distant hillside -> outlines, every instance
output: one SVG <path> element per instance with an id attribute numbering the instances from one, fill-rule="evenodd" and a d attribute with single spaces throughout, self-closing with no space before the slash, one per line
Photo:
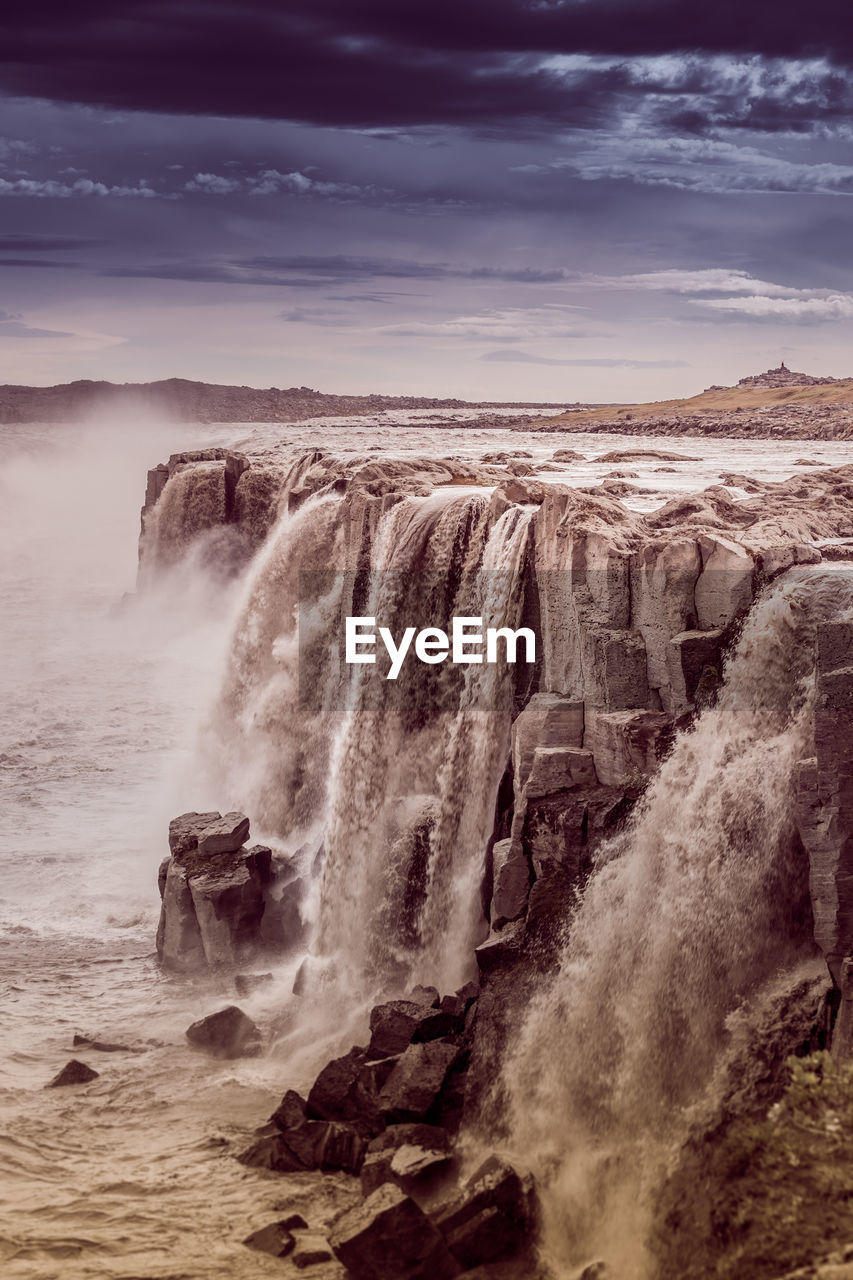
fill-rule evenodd
<path id="1" fill-rule="evenodd" d="M 506 407 L 495 402 L 474 404 L 456 399 L 438 399 L 410 396 L 396 397 L 377 395 L 329 395 L 304 387 L 258 389 L 253 387 L 220 385 L 176 379 L 138 384 L 115 384 L 107 382 L 81 381 L 49 387 L 0 385 L 0 423 L 55 422 L 77 422 L 117 414 L 149 413 L 170 421 L 210 423 L 293 422 L 320 416 L 366 415 L 392 409 L 422 409 L 449 410 L 467 407 L 487 408 Z M 563 407 L 566 402 L 553 405 L 527 402 L 511 406 L 535 411 Z"/>
<path id="2" fill-rule="evenodd" d="M 718 435 L 746 438 L 779 437 L 823 439 L 853 438 L 853 379 L 816 378 L 810 375 L 793 373 L 782 367 L 746 378 L 733 387 L 713 386 L 692 398 L 575 410 L 536 423 L 541 429 L 600 433 Z"/>

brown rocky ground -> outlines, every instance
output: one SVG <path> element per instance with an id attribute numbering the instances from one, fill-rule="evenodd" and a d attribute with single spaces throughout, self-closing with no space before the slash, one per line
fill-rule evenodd
<path id="1" fill-rule="evenodd" d="M 735 387 L 713 386 L 692 398 L 632 405 L 573 408 L 556 418 L 543 419 L 537 424 L 540 430 L 632 434 L 719 436 L 741 438 L 847 439 L 853 434 L 853 379 L 827 379 L 791 372 L 783 367 L 742 379 Z"/>

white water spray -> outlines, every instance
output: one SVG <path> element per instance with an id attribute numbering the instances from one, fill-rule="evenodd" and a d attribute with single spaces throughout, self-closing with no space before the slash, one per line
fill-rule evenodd
<path id="1" fill-rule="evenodd" d="M 649 1197 L 668 1155 L 684 1139 L 690 1107 L 700 1100 L 729 1044 L 728 1020 L 757 996 L 774 976 L 813 951 L 806 864 L 792 816 L 792 770 L 807 750 L 815 626 L 853 605 L 853 584 L 848 573 L 793 571 L 755 606 L 729 664 L 720 701 L 679 738 L 629 828 L 601 850 L 571 928 L 558 969 L 531 1008 L 501 1083 L 509 1114 L 509 1142 L 519 1156 L 534 1161 L 544 1193 L 546 1249 L 559 1274 L 597 1255 L 606 1257 L 620 1278 L 648 1275 L 643 1243 L 649 1216 Z"/>

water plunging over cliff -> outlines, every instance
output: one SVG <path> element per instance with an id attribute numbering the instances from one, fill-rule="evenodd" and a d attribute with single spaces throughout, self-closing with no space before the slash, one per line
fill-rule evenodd
<path id="1" fill-rule="evenodd" d="M 343 617 L 371 615 L 398 637 L 406 625 L 445 626 L 452 616 L 482 616 L 484 626 L 519 626 L 523 611 L 531 509 L 513 506 L 497 516 L 483 492 L 445 490 L 385 502 L 373 495 L 321 493 L 281 516 L 250 576 L 209 738 L 214 794 L 252 812 L 260 827 L 302 859 L 302 872 L 314 877 L 308 905 L 314 921 L 315 973 L 331 962 L 338 985 L 349 983 L 362 994 L 393 990 L 413 981 L 430 981 L 450 990 L 471 974 L 474 946 L 485 933 L 479 890 L 500 780 L 506 767 L 517 680 L 531 675 L 502 661 L 486 666 L 427 665 L 412 659 L 394 680 L 385 680 L 381 653 L 375 666 L 343 666 Z"/>
<path id="2" fill-rule="evenodd" d="M 620 1277 L 647 1275 L 641 1244 L 648 1222 L 646 1197 L 686 1131 L 690 1108 L 701 1100 L 729 1047 L 731 1020 L 783 971 L 814 952 L 808 896 L 808 864 L 795 830 L 792 809 L 792 768 L 806 750 L 815 626 L 853 605 L 849 572 L 793 570 L 756 603 L 727 667 L 720 701 L 679 737 L 629 828 L 602 848 L 570 929 L 557 973 L 533 1003 L 503 1076 L 511 1148 L 534 1163 L 545 1189 L 546 1245 L 558 1268 L 577 1265 L 596 1255 L 608 1258 Z"/>

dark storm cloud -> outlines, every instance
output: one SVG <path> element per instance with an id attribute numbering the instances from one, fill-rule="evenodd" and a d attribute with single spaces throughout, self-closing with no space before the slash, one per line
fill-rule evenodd
<path id="1" fill-rule="evenodd" d="M 561 283 L 578 277 L 564 269 L 499 268 L 397 259 L 365 258 L 342 255 L 292 256 L 258 256 L 221 263 L 166 263 L 143 266 L 115 266 L 106 268 L 100 273 L 107 276 L 163 279 L 232 284 L 286 285 L 291 288 L 320 289 L 377 279 L 409 279 L 426 281 L 468 280 L 531 284 Z"/>
<path id="2" fill-rule="evenodd" d="M 847 7 L 836 0 L 815 0 L 806 14 L 797 6 L 724 0 L 711 5 L 690 5 L 681 0 L 575 0 L 547 5 L 530 0 L 381 0 L 353 5 L 350 0 L 295 0 L 291 3 L 221 0 L 178 6 L 171 0 L 82 0 L 72 6 L 58 0 L 39 0 L 27 6 L 6 6 L 0 22 L 0 85 L 8 93 L 134 110 L 300 120 L 316 124 L 381 128 L 441 124 L 497 126 L 535 120 L 586 126 L 602 121 L 615 95 L 639 91 L 629 60 L 663 54 L 727 55 L 790 59 L 819 56 L 846 67 L 853 59 L 853 28 Z M 796 95 L 780 96 L 763 114 L 746 109 L 743 125 L 777 129 L 809 112 Z M 846 93 L 843 77 L 822 78 L 810 109 L 817 114 L 842 111 Z M 579 54 L 628 62 L 574 67 L 570 75 L 543 60 Z M 696 127 L 703 111 L 682 102 L 676 107 L 683 128 Z"/>
<path id="3" fill-rule="evenodd" d="M 74 270 L 83 269 L 83 264 L 75 262 L 43 258 L 0 257 L 0 266 L 29 269 L 70 269 Z"/>

